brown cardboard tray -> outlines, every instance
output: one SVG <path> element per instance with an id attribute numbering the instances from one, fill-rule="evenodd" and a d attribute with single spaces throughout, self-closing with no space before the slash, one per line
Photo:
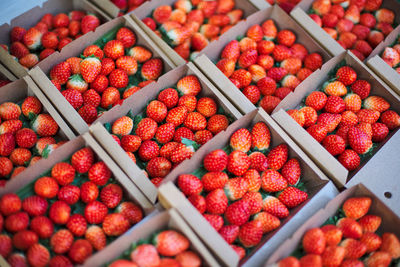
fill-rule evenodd
<path id="1" fill-rule="evenodd" d="M 187 75 L 195 74 L 198 77 L 202 87 L 202 92 L 197 96 L 202 97 L 207 96 L 213 98 L 223 109 L 227 115 L 236 120 L 242 116 L 239 112 L 212 84 L 195 66 L 192 62 L 177 68 L 165 74 L 159 78 L 157 82 L 154 82 L 134 94 L 134 96 L 124 101 L 123 105 L 108 112 L 99 118 L 99 122 L 90 126 L 90 131 L 96 139 L 111 156 L 130 178 L 143 192 L 151 202 L 155 203 L 157 199 L 157 188 L 151 183 L 149 179 L 139 167 L 135 164 L 132 161 L 122 148 L 117 144 L 109 133 L 101 123 L 111 123 L 121 117 L 126 115 L 130 110 L 133 115 L 141 114 L 146 107 L 149 101 L 156 99 L 160 91 L 164 89 L 175 85 L 179 79 Z"/>
<path id="2" fill-rule="evenodd" d="M 176 208 L 181 215 L 188 223 L 196 233 L 221 262 L 226 266 L 238 266 L 239 260 L 234 251 L 188 200 L 173 183 L 179 175 L 184 174 L 191 173 L 201 166 L 204 156 L 213 150 L 225 147 L 229 143 L 230 137 L 237 129 L 244 128 L 248 128 L 257 122 L 262 121 L 268 125 L 271 133 L 271 147 L 274 147 L 282 143 L 286 143 L 289 147 L 289 158 L 296 157 L 300 162 L 302 169 L 302 182 L 304 182 L 309 194 L 309 199 L 301 205 L 291 210 L 289 217 L 281 221 L 281 227 L 277 230 L 267 234 L 263 238 L 260 244 L 253 250 L 251 254 L 244 258 L 240 263 L 247 266 L 260 266 L 279 244 L 293 233 L 297 227 L 316 211 L 315 210 L 320 208 L 337 194 L 337 190 L 323 173 L 311 160 L 278 125 L 270 116 L 261 109 L 249 113 L 230 125 L 227 130 L 218 135 L 199 149 L 197 153 L 189 160 L 176 167 L 164 180 L 171 181 L 159 188 L 159 198 L 162 205 L 167 208 L 171 207 Z"/>
<path id="3" fill-rule="evenodd" d="M 122 24 L 127 27 L 133 30 L 137 37 L 137 44 L 144 46 L 151 50 L 154 57 L 161 58 L 164 62 L 164 71 L 166 72 L 172 69 L 173 65 L 160 49 L 152 42 L 130 17 L 124 16 L 113 20 L 100 26 L 94 31 L 86 34 L 78 40 L 71 43 L 60 52 L 56 52 L 49 56 L 46 60 L 39 63 L 36 67 L 28 72 L 39 87 L 52 102 L 53 104 L 64 117 L 74 131 L 78 134 L 82 134 L 88 131 L 88 126 L 87 124 L 78 113 L 68 102 L 61 93 L 51 82 L 47 75 L 48 75 L 53 66 L 70 57 L 79 56 L 84 49 L 85 48 L 93 43 L 109 31 Z"/>
<path id="4" fill-rule="evenodd" d="M 316 52 L 320 53 L 323 58 L 324 62 L 332 58 L 327 51 L 322 48 L 285 12 L 278 6 L 276 5 L 257 12 L 248 17 L 246 20 L 239 23 L 229 30 L 216 41 L 207 46 L 200 54 L 201 54 L 194 62 L 227 98 L 244 114 L 246 114 L 256 108 L 255 105 L 251 103 L 233 83 L 214 65 L 219 61 L 221 52 L 227 44 L 238 36 L 245 36 L 248 28 L 253 25 L 261 23 L 268 19 L 274 20 L 276 25 L 280 30 L 285 29 L 291 29 L 297 36 L 296 42 L 303 44 L 308 49 L 310 53 Z"/>

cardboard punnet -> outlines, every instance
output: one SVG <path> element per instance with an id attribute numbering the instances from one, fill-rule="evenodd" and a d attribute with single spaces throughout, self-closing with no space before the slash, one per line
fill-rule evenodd
<path id="1" fill-rule="evenodd" d="M 393 232 L 396 236 L 400 237 L 400 230 L 398 226 L 400 223 L 400 219 L 398 215 L 394 214 L 392 210 L 386 205 L 375 195 L 373 191 L 369 190 L 362 184 L 358 184 L 344 191 L 338 195 L 328 203 L 323 208 L 319 210 L 303 224 L 301 225 L 291 237 L 281 244 L 281 245 L 269 258 L 266 266 L 270 266 L 274 263 L 288 256 L 300 245 L 302 238 L 306 231 L 312 228 L 319 227 L 327 221 L 331 216 L 335 215 L 337 211 L 348 198 L 365 196 L 372 198 L 372 203 L 370 208 L 368 214 L 378 215 L 382 218 L 382 222 L 378 231 L 383 233 L 386 232 Z"/>
<path id="2" fill-rule="evenodd" d="M 113 20 L 100 26 L 93 32 L 88 33 L 64 48 L 61 52 L 56 52 L 51 55 L 44 61 L 39 63 L 36 67 L 29 71 L 32 78 L 46 95 L 53 103 L 64 117 L 74 131 L 78 134 L 82 134 L 88 131 L 88 126 L 87 124 L 78 113 L 68 102 L 61 93 L 51 82 L 48 76 L 52 67 L 70 57 L 79 56 L 84 49 L 95 42 L 105 34 L 119 25 L 123 25 L 133 30 L 137 37 L 137 44 L 145 47 L 152 51 L 154 57 L 161 58 L 164 62 L 164 71 L 167 72 L 172 69 L 173 65 L 163 53 L 145 34 L 130 17 L 124 16 Z"/>
<path id="3" fill-rule="evenodd" d="M 186 60 L 179 56 L 172 47 L 171 47 L 148 27 L 141 20 L 151 15 L 153 10 L 159 6 L 160 6 L 160 0 L 153 0 L 143 4 L 132 13 L 131 16 L 133 19 L 160 48 L 169 56 L 176 66 L 179 66 L 186 63 Z M 253 13 L 257 11 L 259 7 L 267 6 L 266 4 L 262 4 L 262 0 L 255 0 L 251 1 L 245 0 L 235 0 L 236 5 L 235 8 L 244 10 L 244 18 L 248 17 Z M 162 0 L 162 5 L 173 5 L 177 0 Z"/>
<path id="4" fill-rule="evenodd" d="M 21 101 L 29 96 L 36 96 L 39 100 L 43 107 L 43 111 L 51 115 L 53 119 L 58 123 L 59 130 L 56 136 L 63 140 L 66 140 L 75 138 L 75 135 L 49 101 L 39 89 L 29 76 L 25 76 L 24 78 L 13 82 L 6 85 L 0 88 L 0 97 L 1 101 L 0 104 L 6 102 L 10 101 L 15 103 Z M 30 168 L 26 168 L 23 172 L 13 178 L 13 180 L 17 180 L 24 179 L 30 172 Z"/>
<path id="5" fill-rule="evenodd" d="M 91 257 L 86 261 L 84 266 L 101 266 L 108 262 L 110 263 L 126 251 L 130 249 L 132 244 L 139 242 L 143 239 L 147 238 L 156 232 L 169 229 L 175 230 L 179 232 L 189 239 L 190 243 L 190 250 L 194 251 L 202 258 L 203 264 L 202 266 L 220 266 L 218 263 L 200 240 L 185 222 L 183 218 L 178 213 L 175 209 L 169 209 L 171 210 L 161 212 L 153 215 L 146 220 L 146 222 L 132 229 L 123 236 L 104 249 L 99 253 Z"/>
<path id="6" fill-rule="evenodd" d="M 8 70 L 4 65 L 0 63 L 0 79 L 6 79 L 12 81 L 18 80 L 17 79 L 17 77 Z"/>
<path id="7" fill-rule="evenodd" d="M 292 30 L 296 35 L 296 42 L 304 45 L 310 53 L 316 52 L 320 53 L 323 58 L 324 62 L 330 59 L 332 57 L 321 47 L 285 12 L 278 6 L 276 5 L 257 12 L 248 17 L 246 20 L 239 23 L 229 30 L 216 41 L 207 46 L 194 61 L 197 66 L 203 71 L 210 80 L 214 82 L 217 88 L 221 90 L 224 95 L 244 114 L 246 114 L 255 109 L 255 105 L 251 103 L 237 87 L 214 65 L 219 61 L 221 52 L 230 41 L 235 39 L 239 36 L 245 36 L 248 28 L 253 25 L 257 24 L 261 24 L 268 19 L 274 20 L 276 25 L 279 30 L 286 29 Z"/>
<path id="8" fill-rule="evenodd" d="M 398 149 L 400 146 L 400 131 L 397 131 L 363 168 L 345 185 L 348 188 L 361 183 L 370 190 L 373 191 L 378 198 L 389 207 L 400 217 L 400 206 L 397 204 L 400 203 L 400 185 L 398 181 L 400 170 L 400 159 L 398 155 Z"/>
<path id="9" fill-rule="evenodd" d="M 295 228 L 313 214 L 315 210 L 320 208 L 337 194 L 337 190 L 334 186 L 317 166 L 312 161 L 277 124 L 264 110 L 260 109 L 248 114 L 230 125 L 227 130 L 221 133 L 200 148 L 194 156 L 189 160 L 176 167 L 164 180 L 174 182 L 180 174 L 185 174 L 192 173 L 202 165 L 203 159 L 208 153 L 216 149 L 223 148 L 228 145 L 231 135 L 237 130 L 241 128 L 249 128 L 257 122 L 265 122 L 270 130 L 271 136 L 271 148 L 283 143 L 287 144 L 289 148 L 289 158 L 295 157 L 299 160 L 302 170 L 302 180 L 307 188 L 309 197 L 308 200 L 298 207 L 291 210 L 289 217 L 281 221 L 281 227 L 274 231 L 265 235 L 260 244 L 240 263 L 249 266 L 259 266 L 274 250 L 284 240 L 295 231 Z M 176 208 L 183 217 L 202 240 L 223 264 L 227 266 L 238 266 L 239 260 L 234 251 L 197 210 L 177 188 L 174 184 L 168 183 L 159 187 L 159 199 L 162 205 L 167 208 L 171 207 Z"/>
<path id="10" fill-rule="evenodd" d="M 297 87 L 294 93 L 290 93 L 275 109 L 272 116 L 280 125 L 296 142 L 319 166 L 334 182 L 337 186 L 342 187 L 358 170 L 364 166 L 369 159 L 363 161 L 358 169 L 349 173 L 345 167 L 320 144 L 303 128 L 298 124 L 287 114 L 285 110 L 292 109 L 296 109 L 300 107 L 304 98 L 313 91 L 319 90 L 328 79 L 328 74 L 337 65 L 344 60 L 348 66 L 351 66 L 357 73 L 357 79 L 362 79 L 368 81 L 371 85 L 371 91 L 370 95 L 377 95 L 386 99 L 391 105 L 391 109 L 400 112 L 400 97 L 393 92 L 389 87 L 356 57 L 350 52 L 345 52 L 324 64 L 320 70 L 318 70 L 311 75 Z M 387 140 L 397 131 L 393 131 L 388 135 Z M 386 143 L 384 142 L 378 144 L 378 149 Z"/>
<path id="11" fill-rule="evenodd" d="M 111 123 L 131 111 L 133 115 L 141 114 L 145 109 L 149 101 L 156 99 L 160 91 L 166 88 L 174 86 L 182 77 L 189 75 L 195 75 L 198 77 L 202 87 L 202 92 L 197 96 L 202 97 L 208 96 L 212 98 L 216 101 L 218 105 L 222 107 L 227 115 L 230 115 L 234 120 L 239 119 L 242 115 L 212 84 L 197 68 L 192 62 L 177 68 L 165 74 L 159 78 L 157 82 L 154 82 L 134 94 L 134 96 L 124 101 L 123 105 L 105 114 L 99 118 L 99 123 L 91 125 L 90 130 L 93 135 L 103 147 L 132 180 L 143 192 L 153 204 L 157 199 L 157 188 L 151 183 L 149 179 L 139 167 L 135 164 L 132 161 L 122 148 L 117 144 L 109 133 L 101 123 Z"/>
<path id="12" fill-rule="evenodd" d="M 56 14 L 62 12 L 67 13 L 75 9 L 86 11 L 97 15 L 101 21 L 103 23 L 111 19 L 110 17 L 87 0 L 48 0 L 41 5 L 43 6 L 37 6 L 29 10 L 12 20 L 10 24 L 6 23 L 0 26 L 0 43 L 10 45 L 10 32 L 13 27 L 18 26 L 28 29 L 36 25 L 46 13 Z M 18 78 L 21 78 L 26 75 L 28 71 L 11 56 L 8 52 L 1 48 L 0 55 L 0 63 L 4 65 L 10 72 Z M 42 62 L 47 60 L 45 58 Z"/>
<path id="13" fill-rule="evenodd" d="M 400 32 L 400 24 L 388 35 L 384 41 L 377 46 L 371 54 L 366 60 L 366 64 L 398 94 L 400 95 L 400 74 L 396 72 L 396 70 L 389 66 L 380 56 L 383 52 L 386 47 L 390 46 L 399 38 Z"/>
<path id="14" fill-rule="evenodd" d="M 310 8 L 311 10 L 312 5 L 315 0 L 302 0 L 292 11 L 290 14 L 308 33 L 328 51 L 334 56 L 339 55 L 346 50 L 335 40 L 312 20 L 307 13 Z M 400 23 L 400 17 L 398 12 L 400 9 L 400 5 L 398 1 L 394 0 L 386 0 L 382 2 L 381 8 L 387 8 L 397 13 L 395 17 L 395 23 L 398 24 Z M 373 54 L 376 49 L 375 47 Z"/>

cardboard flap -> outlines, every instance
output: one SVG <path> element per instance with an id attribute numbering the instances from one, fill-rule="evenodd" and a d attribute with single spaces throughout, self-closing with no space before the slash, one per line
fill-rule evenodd
<path id="1" fill-rule="evenodd" d="M 378 75 L 399 95 L 400 95 L 400 74 L 399 74 L 385 62 L 383 60 L 379 55 L 375 55 L 375 56 L 368 60 L 367 63 L 368 67 L 369 67 Z"/>
<path id="2" fill-rule="evenodd" d="M 102 10 L 104 10 L 105 13 L 112 18 L 114 18 L 118 17 L 119 11 L 120 11 L 118 7 L 109 0 L 89 0 L 91 1 L 99 8 Z"/>
<path id="3" fill-rule="evenodd" d="M 96 123 L 90 127 L 90 131 L 96 140 L 101 143 L 102 146 L 118 164 L 124 171 L 132 180 L 141 191 L 146 195 L 148 199 L 151 203 L 155 203 L 157 196 L 157 190 L 155 187 L 145 175 L 143 171 L 139 168 L 119 145 L 115 141 L 112 137 L 107 131 L 101 123 Z"/>
<path id="4" fill-rule="evenodd" d="M 346 50 L 339 44 L 326 32 L 313 21 L 302 9 L 298 8 L 294 8 L 290 14 L 307 32 L 322 46 L 333 56 L 339 55 Z"/>
<path id="5" fill-rule="evenodd" d="M 25 77 L 23 76 L 27 75 L 27 70 L 14 59 L 8 52 L 3 49 L 0 49 L 0 63 L 8 67 L 6 67 L 15 77 L 20 78 Z"/>
<path id="6" fill-rule="evenodd" d="M 176 208 L 180 214 L 186 221 L 192 229 L 202 240 L 216 255 L 223 264 L 227 266 L 237 266 L 239 261 L 238 256 L 236 253 L 228 244 L 208 222 L 190 203 L 182 193 L 170 182 L 159 186 L 159 199 L 162 205 L 167 208 Z M 201 238 L 206 236 L 208 238 Z"/>
<path id="7" fill-rule="evenodd" d="M 263 0 L 249 0 L 257 9 L 262 10 L 267 8 L 271 6 L 267 1 Z"/>
<path id="8" fill-rule="evenodd" d="M 17 77 L 7 69 L 4 65 L 0 63 L 0 76 L 3 78 L 7 79 L 11 81 L 13 81 L 17 80 Z"/>

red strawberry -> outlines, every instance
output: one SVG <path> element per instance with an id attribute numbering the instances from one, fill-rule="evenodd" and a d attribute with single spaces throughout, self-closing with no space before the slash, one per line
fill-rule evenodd
<path id="1" fill-rule="evenodd" d="M 3 257 L 7 257 L 12 251 L 13 247 L 11 239 L 8 235 L 4 234 L 1 234 L 0 237 L 0 255 Z"/>
<path id="2" fill-rule="evenodd" d="M 348 134 L 348 141 L 352 149 L 359 154 L 364 154 L 368 152 L 372 147 L 372 142 L 370 137 L 363 131 L 358 128 L 354 127 L 353 127 L 349 129 Z"/>
<path id="3" fill-rule="evenodd" d="M 125 48 L 128 48 L 132 46 L 136 43 L 136 36 L 129 28 L 123 27 L 119 29 L 116 35 L 116 40 L 118 40 L 122 42 Z"/>
<path id="4" fill-rule="evenodd" d="M 204 168 L 210 172 L 220 172 L 224 170 L 227 166 L 228 162 L 228 156 L 223 150 L 219 149 L 211 152 L 205 156 L 203 162 Z"/>
<path id="5" fill-rule="evenodd" d="M 170 158 L 171 162 L 176 164 L 179 163 L 180 163 L 186 159 L 191 158 L 191 157 L 194 153 L 195 149 L 191 145 L 189 146 L 182 144 L 178 144 L 175 151 L 173 151 Z"/>
<path id="6" fill-rule="evenodd" d="M 161 263 L 160 257 L 155 246 L 148 244 L 143 244 L 138 246 L 134 249 L 130 255 L 131 260 L 134 262 L 144 266 L 149 266 L 153 265 L 157 266 Z"/>
<path id="7" fill-rule="evenodd" d="M 325 249 L 326 241 L 324 235 L 324 234 L 320 228 L 313 228 L 309 230 L 308 230 L 303 237 L 302 244 L 304 249 L 306 253 L 315 254 L 322 254 Z"/>
<path id="8" fill-rule="evenodd" d="M 360 224 L 356 221 L 354 219 L 348 218 L 343 218 L 338 221 L 337 220 L 336 226 L 340 229 L 342 230 L 343 234 L 344 237 L 358 239 L 362 236 L 362 228 Z"/>
<path id="9" fill-rule="evenodd" d="M 393 130 L 400 126 L 400 117 L 398 113 L 392 110 L 387 110 L 381 114 L 380 119 L 381 122 L 386 125 L 389 130 Z"/>
<path id="10" fill-rule="evenodd" d="M 215 214 L 223 214 L 225 211 L 228 205 L 228 199 L 226 195 L 225 194 L 223 189 L 216 189 L 207 194 L 207 195 L 205 199 L 206 203 L 206 210 L 208 213 Z"/>
<path id="11" fill-rule="evenodd" d="M 389 253 L 381 251 L 380 251 L 370 254 L 370 256 L 365 260 L 365 264 L 368 266 L 389 266 L 391 261 L 391 257 Z"/>
<path id="12" fill-rule="evenodd" d="M 230 224 L 232 224 L 240 226 L 247 222 L 250 216 L 250 207 L 248 202 L 244 200 L 239 200 L 228 206 L 225 212 L 225 216 L 227 220 Z"/>
<path id="13" fill-rule="evenodd" d="M 42 177 L 37 180 L 36 181 L 34 187 L 35 193 L 40 196 L 46 198 L 53 198 L 57 195 L 58 191 L 59 188 L 56 180 L 50 177 Z"/>
<path id="14" fill-rule="evenodd" d="M 185 120 L 187 116 L 188 111 L 186 107 L 184 106 L 179 106 L 174 108 L 169 111 L 166 118 L 166 122 L 171 123 L 172 123 L 176 126 L 178 126 L 182 124 Z"/>
<path id="15" fill-rule="evenodd" d="M 170 161 L 165 158 L 161 157 L 157 157 L 150 160 L 146 168 L 147 171 L 151 178 L 152 177 L 165 177 L 170 171 L 172 166 Z"/>
<path id="16" fill-rule="evenodd" d="M 353 150 L 349 149 L 347 149 L 340 155 L 338 159 L 341 164 L 347 169 L 350 171 L 352 171 L 356 169 L 360 164 L 360 158 L 358 154 Z"/>
<path id="17" fill-rule="evenodd" d="M 30 53 L 19 59 L 19 63 L 23 66 L 27 68 L 31 68 L 36 65 L 39 61 L 39 57 L 36 54 Z"/>
<path id="18" fill-rule="evenodd" d="M 10 47 L 10 54 L 14 56 L 19 59 L 24 57 L 25 56 L 29 54 L 29 50 L 28 49 L 23 43 L 19 42 L 13 42 Z"/>
<path id="19" fill-rule="evenodd" d="M 215 189 L 222 188 L 224 187 L 229 178 L 227 174 L 222 172 L 209 172 L 202 176 L 201 181 L 203 185 L 205 191 L 211 191 Z"/>
<path id="20" fill-rule="evenodd" d="M 102 203 L 98 201 L 91 201 L 93 202 L 88 203 L 85 208 L 84 215 L 88 223 L 93 224 L 99 224 L 103 222 L 105 217 L 107 216 L 107 211 L 108 213 L 107 207 Z"/>
<path id="21" fill-rule="evenodd" d="M 42 43 L 41 42 L 42 34 L 38 29 L 34 28 L 30 28 L 24 35 L 22 39 L 22 41 L 27 48 L 31 50 L 35 50 L 39 48 L 40 47 Z"/>
<path id="22" fill-rule="evenodd" d="M 31 220 L 30 225 L 30 229 L 36 233 L 38 234 L 39 238 L 45 239 L 46 238 L 50 238 L 52 235 L 54 230 L 54 226 L 52 222 L 48 217 L 44 216 L 37 216 Z"/>
<path id="23" fill-rule="evenodd" d="M 195 137 L 192 131 L 189 129 L 185 127 L 179 127 L 175 132 L 175 134 L 172 129 L 171 131 L 173 135 L 173 139 L 175 142 L 182 143 L 184 137 L 185 138 L 191 140 L 195 140 Z M 175 127 L 171 122 L 171 130 L 173 126 L 175 130 Z M 161 125 L 160 128 L 162 127 Z M 171 134 L 170 132 L 169 134 Z"/>
<path id="24" fill-rule="evenodd" d="M 369 109 L 375 110 L 382 113 L 390 108 L 390 104 L 382 97 L 376 96 L 370 96 L 365 99 L 364 98 L 363 104 L 364 108 Z"/>
<path id="25" fill-rule="evenodd" d="M 178 134 L 176 133 L 175 132 L 175 128 L 174 124 L 170 123 L 166 123 L 158 127 L 155 137 L 158 142 L 162 144 L 168 143 L 170 141 L 175 137 L 173 136 Z M 186 128 L 179 128 L 182 129 L 188 129 Z M 189 132 L 191 132 L 190 129 Z"/>
<path id="26" fill-rule="evenodd" d="M 153 240 L 157 250 L 160 255 L 172 257 L 188 249 L 190 244 L 189 240 L 186 237 L 179 233 L 173 230 L 165 230 L 156 235 Z"/>
<path id="27" fill-rule="evenodd" d="M 68 253 L 69 258 L 73 261 L 73 262 L 81 264 L 90 256 L 91 256 L 93 249 L 91 245 L 88 240 L 82 239 L 78 239 L 73 243 Z"/>
<path id="28" fill-rule="evenodd" d="M 252 137 L 250 133 L 247 129 L 242 128 L 233 133 L 230 139 L 230 146 L 231 146 L 233 150 L 237 150 L 240 151 L 245 152 L 245 153 L 249 151 L 251 146 Z"/>
<path id="29" fill-rule="evenodd" d="M 67 267 L 73 266 L 73 265 L 69 259 L 68 257 L 60 255 L 55 255 L 57 256 L 52 257 L 49 263 L 49 265 L 50 267 L 63 266 L 69 266 Z"/>
<path id="30" fill-rule="evenodd" d="M 72 244 L 74 240 L 72 233 L 68 230 L 64 229 L 61 229 L 52 236 L 50 240 L 50 245 L 55 253 L 62 254 L 68 251 L 72 245 Z"/>
<path id="31" fill-rule="evenodd" d="M 224 130 L 228 127 L 229 121 L 225 115 L 217 114 L 209 118 L 207 125 L 207 131 L 208 129 L 211 133 L 215 135 Z"/>
<path id="32" fill-rule="evenodd" d="M 274 170 L 270 169 L 269 169 L 264 172 L 263 172 L 261 177 L 262 181 L 262 188 L 267 192 L 277 192 L 282 190 L 286 188 L 288 184 L 287 183 L 287 182 L 280 173 Z"/>
<path id="33" fill-rule="evenodd" d="M 74 180 L 75 176 L 75 170 L 73 166 L 69 164 L 64 162 L 61 162 L 54 165 L 51 172 L 52 177 L 55 178 L 60 185 L 64 186 L 69 184 Z"/>
<path id="34" fill-rule="evenodd" d="M 229 179 L 227 183 L 225 184 L 224 189 L 225 193 L 229 199 L 230 200 L 232 201 L 237 200 L 242 198 L 247 191 L 248 189 L 248 184 L 246 180 L 246 179 L 240 177 L 236 178 Z"/>
<path id="35" fill-rule="evenodd" d="M 114 60 L 117 60 L 118 58 L 123 56 L 125 52 L 124 51 L 124 44 L 119 40 L 111 40 L 106 43 L 103 49 L 105 56 Z"/>
<path id="36" fill-rule="evenodd" d="M 71 160 L 71 164 L 75 169 L 78 173 L 83 173 L 88 172 L 90 168 L 94 162 L 94 156 L 93 152 L 90 148 L 86 147 L 79 150 L 72 155 Z"/>
<path id="37" fill-rule="evenodd" d="M 375 251 L 381 246 L 382 240 L 377 234 L 370 232 L 365 232 L 367 233 L 363 233 L 362 238 L 361 236 L 360 242 L 366 245 L 367 251 L 365 252 L 369 253 Z"/>
<path id="38" fill-rule="evenodd" d="M 139 157 L 144 161 L 148 161 L 158 156 L 159 154 L 159 147 L 156 142 L 151 140 L 146 140 L 148 141 L 143 142 L 139 149 L 138 154 L 139 152 Z"/>
<path id="39" fill-rule="evenodd" d="M 14 247 L 20 250 L 26 250 L 30 247 L 36 243 L 38 243 L 39 238 L 38 236 L 35 232 L 28 230 L 24 230 L 20 231 L 15 234 L 14 235 L 12 239 L 12 243 Z"/>
<path id="40" fill-rule="evenodd" d="M 342 207 L 346 217 L 354 219 L 358 219 L 362 217 L 367 214 L 369 209 L 371 205 L 371 198 L 367 197 L 354 197 L 348 199 L 344 202 L 343 207 Z"/>
<path id="41" fill-rule="evenodd" d="M 322 144 L 327 151 L 332 155 L 335 156 L 343 153 L 345 149 L 345 142 L 342 137 L 341 137 L 337 135 L 329 135 L 322 140 Z"/>
<path id="42" fill-rule="evenodd" d="M 66 202 L 62 201 L 56 201 L 50 206 L 49 213 L 49 218 L 56 224 L 66 224 L 68 221 L 70 217 L 71 209 L 69 205 Z"/>
<path id="43" fill-rule="evenodd" d="M 357 240 L 350 238 L 348 238 L 341 242 L 340 246 L 345 248 L 345 258 L 356 259 L 360 258 L 365 254 L 367 250 L 367 246 L 363 243 Z"/>
<path id="44" fill-rule="evenodd" d="M 274 169 L 275 170 L 280 170 L 287 160 L 288 156 L 288 148 L 286 144 L 281 144 L 272 149 L 269 153 L 267 157 L 268 163 L 268 168 Z"/>
<path id="45" fill-rule="evenodd" d="M 23 28 L 18 26 L 14 27 L 13 27 L 10 32 L 10 38 L 11 42 L 18 42 L 23 40 L 23 37 L 27 31 Z"/>
<path id="46" fill-rule="evenodd" d="M 85 235 L 85 239 L 89 241 L 89 242 L 93 247 L 94 249 L 99 250 L 103 249 L 106 245 L 106 236 L 102 228 L 96 225 L 92 225 L 86 230 Z"/>
<path id="47" fill-rule="evenodd" d="M 115 184 L 109 184 L 104 187 L 101 191 L 100 196 L 101 201 L 109 208 L 115 208 L 120 202 L 122 198 L 123 194 L 122 188 L 119 186 Z"/>
<path id="48" fill-rule="evenodd" d="M 172 12 L 172 8 L 170 6 L 166 5 L 162 5 L 162 6 L 157 7 L 154 11 L 152 15 L 153 19 L 158 23 L 161 24 L 169 20 L 170 17 Z"/>
<path id="49" fill-rule="evenodd" d="M 80 236 L 84 235 L 87 227 L 87 223 L 85 218 L 83 215 L 79 214 L 73 214 L 69 219 L 66 225 L 69 231 L 75 236 Z"/>
<path id="50" fill-rule="evenodd" d="M 341 230 L 334 225 L 325 225 L 321 227 L 321 229 L 324 233 L 325 238 L 327 247 L 328 246 L 335 246 L 339 244 L 342 239 L 342 234 Z"/>
<path id="51" fill-rule="evenodd" d="M 314 71 L 321 67 L 323 63 L 323 60 L 321 55 L 317 53 L 312 53 L 308 55 L 307 55 L 304 61 L 304 66 L 309 69 L 313 71 Z"/>
<path id="52" fill-rule="evenodd" d="M 296 207 L 302 203 L 308 198 L 308 194 L 305 192 L 298 189 L 294 187 L 287 187 L 278 197 L 280 201 L 284 204 L 289 208 L 293 208 Z"/>
<path id="53" fill-rule="evenodd" d="M 295 185 L 300 179 L 301 173 L 301 169 L 300 164 L 297 159 L 293 158 L 292 158 L 283 165 L 281 172 L 282 176 L 286 179 L 289 185 Z"/>
<path id="54" fill-rule="evenodd" d="M 235 225 L 224 225 L 219 231 L 219 233 L 224 239 L 228 244 L 230 244 L 234 242 L 238 236 L 239 232 L 239 226 Z"/>
<path id="55" fill-rule="evenodd" d="M 192 113 L 188 113 L 184 122 L 184 125 L 188 128 L 193 131 L 203 130 L 205 129 L 207 125 L 207 121 L 205 117 L 201 114 L 197 112 L 190 112 Z"/>
<path id="56" fill-rule="evenodd" d="M 50 254 L 47 248 L 42 245 L 37 243 L 37 244 L 32 245 L 28 250 L 26 255 L 28 262 L 31 266 L 46 266 L 48 263 L 50 259 Z"/>
<path id="57" fill-rule="evenodd" d="M 326 127 L 327 132 L 329 133 L 335 130 L 336 128 L 339 124 L 341 120 L 341 116 L 342 115 L 338 114 L 323 113 L 319 115 L 317 120 L 317 124 L 321 124 L 322 126 Z"/>
<path id="58" fill-rule="evenodd" d="M 61 62 L 52 68 L 50 72 L 50 77 L 51 79 L 56 81 L 62 85 L 66 83 L 71 75 L 72 69 L 71 71 L 71 66 L 66 62 Z"/>
<path id="59" fill-rule="evenodd" d="M 143 63 L 149 60 L 152 56 L 152 52 L 149 50 L 141 46 L 134 46 L 128 51 L 128 55 L 133 57 L 137 62 L 142 63 Z"/>
<path id="60" fill-rule="evenodd" d="M 71 205 L 76 203 L 79 199 L 81 192 L 81 191 L 78 186 L 72 185 L 66 185 L 61 188 L 58 193 L 58 199 L 61 200 L 65 201 L 67 204 Z"/>
<path id="61" fill-rule="evenodd" d="M 273 113 L 272 112 L 280 102 L 281 101 L 278 97 L 272 96 L 265 96 L 260 102 L 260 106 L 269 114 Z"/>
<path id="62" fill-rule="evenodd" d="M 324 93 L 317 91 L 313 91 L 306 99 L 306 105 L 311 107 L 318 111 L 325 107 L 325 106 L 327 102 L 327 97 Z"/>
<path id="63" fill-rule="evenodd" d="M 246 172 L 250 165 L 250 161 L 249 157 L 243 152 L 237 150 L 232 152 L 229 156 L 227 170 L 235 175 L 240 176 L 244 174 Z"/>
<path id="64" fill-rule="evenodd" d="M 104 162 L 97 162 L 91 166 L 88 172 L 88 176 L 89 180 L 93 182 L 98 185 L 105 185 L 107 182 L 111 177 L 111 172 L 108 168 Z"/>
<path id="65" fill-rule="evenodd" d="M 197 98 L 195 96 L 191 95 L 185 95 L 181 97 L 180 97 L 178 102 L 178 106 L 184 106 L 189 110 L 187 111 L 191 112 L 195 111 L 197 103 Z"/>
<path id="66" fill-rule="evenodd" d="M 188 197 L 189 202 L 202 214 L 206 211 L 206 201 L 204 197 L 200 195 L 192 195 Z"/>
<path id="67" fill-rule="evenodd" d="M 170 109 L 177 105 L 179 97 L 177 92 L 175 89 L 171 88 L 167 88 L 160 92 L 160 93 L 158 96 L 158 100 L 162 102 L 166 105 L 168 109 Z"/>
<path id="68" fill-rule="evenodd" d="M 100 73 L 101 71 L 101 63 L 99 59 L 95 57 L 90 56 L 81 61 L 80 66 L 81 74 L 84 80 L 88 83 L 89 83 L 93 82 Z"/>
<path id="69" fill-rule="evenodd" d="M 263 233 L 262 223 L 259 221 L 255 220 L 246 223 L 240 227 L 239 233 L 238 238 L 239 236 L 239 240 L 244 247 L 251 247 L 255 246 L 260 243 Z"/>
<path id="70" fill-rule="evenodd" d="M 163 70 L 163 64 L 161 60 L 162 59 L 154 58 L 145 62 L 142 66 L 141 71 L 141 75 L 144 79 L 149 80 L 154 80 L 156 79 L 162 74 Z"/>
<path id="71" fill-rule="evenodd" d="M 8 216 L 4 221 L 4 225 L 5 229 L 9 232 L 15 233 L 26 229 L 28 227 L 29 221 L 29 217 L 27 213 L 25 212 L 18 212 Z"/>
<path id="72" fill-rule="evenodd" d="M 345 248 L 338 246 L 327 246 L 321 257 L 322 258 L 322 262 L 324 265 L 328 265 L 339 266 L 342 262 L 345 256 L 346 251 Z"/>

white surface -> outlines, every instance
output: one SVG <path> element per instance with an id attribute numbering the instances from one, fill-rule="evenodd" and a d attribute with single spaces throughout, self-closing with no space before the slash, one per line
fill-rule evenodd
<path id="1" fill-rule="evenodd" d="M 4 24 L 5 23 L 10 23 L 11 20 L 15 17 L 31 9 L 36 6 L 41 6 L 43 2 L 47 1 L 45 0 L 0 0 L 0 25 Z"/>

